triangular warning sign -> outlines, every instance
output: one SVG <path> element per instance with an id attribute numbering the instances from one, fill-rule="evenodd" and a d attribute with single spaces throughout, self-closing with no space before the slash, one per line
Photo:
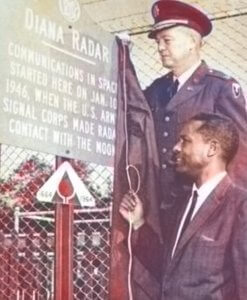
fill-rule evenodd
<path id="1" fill-rule="evenodd" d="M 95 206 L 95 198 L 91 194 L 86 186 L 79 177 L 75 171 L 69 163 L 69 162 L 65 161 L 65 162 L 61 164 L 58 168 L 43 186 L 39 190 L 36 196 L 38 201 L 45 202 L 54 202 L 55 195 L 57 195 L 61 198 L 61 202 L 65 202 L 65 203 L 73 197 L 75 201 L 81 206 L 87 206 L 91 207 Z M 70 184 L 71 191 L 66 187 Z"/>

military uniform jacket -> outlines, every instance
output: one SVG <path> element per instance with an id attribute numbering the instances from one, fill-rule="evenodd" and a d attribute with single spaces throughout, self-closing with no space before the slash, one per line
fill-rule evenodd
<path id="1" fill-rule="evenodd" d="M 169 73 L 162 77 L 155 80 L 144 92 L 153 114 L 156 138 L 160 162 L 160 175 L 161 187 L 163 191 L 160 197 L 161 202 L 164 207 L 169 206 L 173 203 L 173 198 L 176 199 L 184 193 L 179 189 L 183 187 L 184 182 L 177 178 L 169 161 L 171 158 L 173 148 L 178 139 L 179 132 L 183 124 L 194 115 L 201 112 L 213 112 L 221 114 L 231 118 L 236 123 L 241 135 L 241 142 L 238 152 L 230 170 L 230 176 L 237 181 L 239 185 L 247 187 L 247 124 L 246 103 L 239 84 L 233 79 L 220 72 L 211 69 L 203 62 L 182 87 L 178 91 L 173 98 L 169 101 L 168 96 L 170 85 L 172 78 L 172 73 Z"/>
<path id="2" fill-rule="evenodd" d="M 188 226 L 179 241 L 175 250 L 173 257 L 171 255 L 179 225 L 186 206 L 185 202 L 180 211 L 172 238 L 164 243 L 163 248 L 147 223 L 135 232 L 135 237 L 136 245 L 133 251 L 158 279 L 159 277 L 161 285 L 160 296 L 156 299 L 169 300 L 246 300 L 247 290 L 247 201 L 247 192 L 234 185 L 227 175 L 210 194 Z"/>

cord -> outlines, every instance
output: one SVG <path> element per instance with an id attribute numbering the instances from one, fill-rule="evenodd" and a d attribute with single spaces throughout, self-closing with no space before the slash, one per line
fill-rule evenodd
<path id="1" fill-rule="evenodd" d="M 132 266 L 133 260 L 132 247 L 131 243 L 132 231 L 132 221 L 130 215 L 129 216 L 129 223 L 128 240 L 128 249 L 129 255 L 128 272 L 128 286 L 129 300 L 133 300 L 133 295 L 131 281 Z"/>
<path id="2" fill-rule="evenodd" d="M 129 189 L 130 192 L 135 196 L 139 192 L 141 183 L 139 170 L 138 170 L 136 166 L 129 164 L 129 141 L 128 130 L 127 121 L 128 123 L 127 116 L 127 98 L 126 77 L 126 51 L 125 46 L 123 41 L 122 40 L 123 50 L 123 80 L 122 84 L 123 88 L 124 108 L 124 128 L 126 140 L 125 160 L 126 162 L 126 172 Z M 129 300 L 133 300 L 133 295 L 131 281 L 132 265 L 133 261 L 133 257 L 131 241 L 132 235 L 132 222 L 130 214 L 129 215 L 129 221 L 128 242 L 129 261 L 128 266 L 128 288 Z M 130 173 L 131 168 L 132 169 L 136 172 L 137 178 L 137 186 L 135 190 L 133 189 Z"/>

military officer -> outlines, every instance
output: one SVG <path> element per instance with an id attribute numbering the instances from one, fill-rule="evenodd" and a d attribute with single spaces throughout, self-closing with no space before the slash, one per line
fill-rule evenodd
<path id="1" fill-rule="evenodd" d="M 171 71 L 155 80 L 144 92 L 153 114 L 160 162 L 160 180 L 162 192 L 160 198 L 161 207 L 171 214 L 168 210 L 176 208 L 176 202 L 179 197 L 183 198 L 189 184 L 181 177 L 174 172 L 172 154 L 172 150 L 178 139 L 178 135 L 183 123 L 199 112 L 215 112 L 230 117 L 236 124 L 240 132 L 240 147 L 237 155 L 230 168 L 230 176 L 245 187 L 247 183 L 247 174 L 245 170 L 247 165 L 247 125 L 246 102 L 239 84 L 232 78 L 219 71 L 209 68 L 205 62 L 201 60 L 200 53 L 204 37 L 210 34 L 213 25 L 205 13 L 189 4 L 174 0 L 159 0 L 152 6 L 152 13 L 154 20 L 154 24 L 148 38 L 155 39 L 162 64 Z"/>

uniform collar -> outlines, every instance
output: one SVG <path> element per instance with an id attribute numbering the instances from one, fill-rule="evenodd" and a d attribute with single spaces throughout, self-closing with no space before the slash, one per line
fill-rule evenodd
<path id="1" fill-rule="evenodd" d="M 209 69 L 205 62 L 203 60 L 201 63 L 194 72 L 187 80 L 183 85 L 182 87 L 180 84 L 180 90 L 175 94 L 173 100 L 169 101 L 166 107 L 167 110 L 174 110 L 176 106 L 180 105 L 181 104 L 186 101 L 187 102 L 191 97 L 195 97 L 196 94 L 200 92 L 200 91 L 205 85 L 205 81 L 203 81 L 203 78 L 209 73 Z M 170 73 L 166 75 L 166 79 L 168 80 L 172 79 L 172 72 L 170 72 Z"/>
<path id="2" fill-rule="evenodd" d="M 183 86 L 185 82 L 189 79 L 196 69 L 201 65 L 202 61 L 200 60 L 198 61 L 194 64 L 187 70 L 181 75 L 179 77 L 173 76 L 173 80 L 174 82 L 177 78 L 179 82 L 178 90 Z"/>

